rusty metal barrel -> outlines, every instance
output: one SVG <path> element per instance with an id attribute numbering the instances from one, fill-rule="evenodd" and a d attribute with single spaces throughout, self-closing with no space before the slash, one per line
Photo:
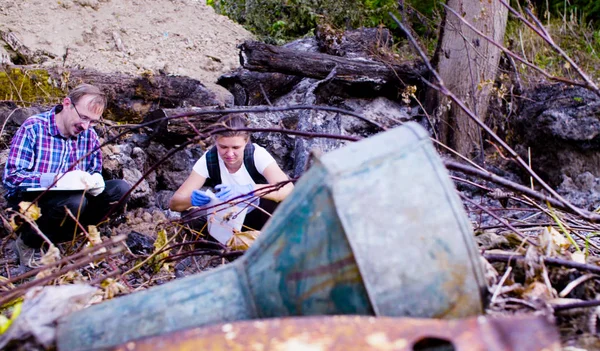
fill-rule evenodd
<path id="1" fill-rule="evenodd" d="M 484 278 L 470 223 L 450 178 L 425 130 L 413 122 L 352 144 L 321 156 L 299 180 L 292 194 L 280 205 L 256 242 L 240 259 L 219 268 L 105 302 L 70 315 L 58 326 L 58 350 L 80 350 L 111 347 L 132 340 L 190 328 L 231 321 L 290 316 L 355 314 L 359 315 L 458 318 L 481 314 L 483 309 Z"/>

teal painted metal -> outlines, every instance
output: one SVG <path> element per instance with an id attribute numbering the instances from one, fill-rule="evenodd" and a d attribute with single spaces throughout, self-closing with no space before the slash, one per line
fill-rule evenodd
<path id="1" fill-rule="evenodd" d="M 232 263 L 213 270 L 99 304 L 69 316 L 58 327 L 58 350 L 80 350 L 111 347 L 133 339 L 222 322 L 285 316 L 345 314 L 455 318 L 471 316 L 482 313 L 484 280 L 470 225 L 451 181 L 425 131 L 416 124 L 409 124 L 350 145 L 325 155 L 299 180 L 292 195 L 281 204 L 261 236 L 244 256 Z"/>

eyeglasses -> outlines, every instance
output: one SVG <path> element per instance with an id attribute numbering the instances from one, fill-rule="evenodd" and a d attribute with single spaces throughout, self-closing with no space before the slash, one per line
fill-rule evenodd
<path id="1" fill-rule="evenodd" d="M 90 127 L 93 127 L 99 124 L 101 122 L 98 120 L 94 120 L 87 116 L 82 116 L 78 111 L 75 104 L 72 104 L 72 105 L 76 112 L 79 118 L 83 123 L 87 123 Z"/>

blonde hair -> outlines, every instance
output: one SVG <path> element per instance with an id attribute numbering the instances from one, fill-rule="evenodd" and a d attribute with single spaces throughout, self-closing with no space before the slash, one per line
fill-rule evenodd
<path id="1" fill-rule="evenodd" d="M 223 126 L 226 128 L 238 129 L 247 127 L 246 118 L 241 114 L 227 114 L 219 119 L 216 123 L 218 129 Z M 213 135 L 213 140 L 216 140 L 216 138 L 221 136 L 226 137 L 243 136 L 248 140 L 250 136 L 250 132 L 246 131 L 230 130 L 219 132 Z"/>
<path id="2" fill-rule="evenodd" d="M 81 98 L 86 95 L 91 95 L 92 97 L 87 106 L 90 110 L 94 110 L 101 114 L 104 110 L 106 106 L 107 102 L 107 98 L 105 94 L 97 87 L 93 85 L 89 84 L 81 84 L 71 90 L 68 96 L 72 103 L 75 104 L 80 101 Z"/>

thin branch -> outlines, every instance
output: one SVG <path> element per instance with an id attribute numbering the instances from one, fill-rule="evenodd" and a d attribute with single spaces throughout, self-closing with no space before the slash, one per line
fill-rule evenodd
<path id="1" fill-rule="evenodd" d="M 145 123 L 134 125 L 120 125 L 110 126 L 110 128 L 130 128 L 135 129 L 148 126 L 173 119 L 178 119 L 186 117 L 211 115 L 223 115 L 233 113 L 260 113 L 279 112 L 299 110 L 314 110 L 331 112 L 335 112 L 357 118 L 367 123 L 375 126 L 382 130 L 386 130 L 387 128 L 380 124 L 367 118 L 362 115 L 349 110 L 328 106 L 306 105 L 296 105 L 292 106 L 279 107 L 265 106 L 255 106 L 242 108 L 218 109 L 209 109 L 183 113 L 175 115 L 156 119 Z"/>
<path id="2" fill-rule="evenodd" d="M 120 236 L 116 236 L 109 239 L 100 244 L 88 247 L 72 255 L 64 257 L 56 262 L 36 268 L 21 275 L 16 276 L 10 279 L 0 281 L 0 288 L 8 285 L 28 278 L 35 275 L 40 272 L 47 269 L 72 261 L 84 256 L 90 255 L 94 256 L 100 249 L 107 247 L 111 245 L 120 243 L 126 239 L 125 234 Z"/>
<path id="3" fill-rule="evenodd" d="M 591 272 L 600 274 L 600 266 L 575 262 L 573 261 L 563 259 L 547 257 L 542 257 L 543 262 L 548 265 L 555 266 L 560 266 L 577 269 L 577 270 Z M 492 254 L 484 253 L 483 257 L 490 262 L 502 262 L 517 261 L 521 262 L 525 260 L 525 256 L 521 255 Z"/>
<path id="4" fill-rule="evenodd" d="M 458 162 L 446 159 L 443 164 L 449 169 L 476 176 L 503 186 L 512 190 L 526 195 L 541 201 L 550 203 L 552 205 L 558 208 L 572 212 L 592 222 L 600 222 L 600 215 L 595 213 L 579 209 L 579 212 L 572 211 L 570 207 L 565 206 L 564 203 L 543 194 L 528 187 L 510 181 L 502 177 L 496 175 L 488 171 L 484 171 Z"/>
<path id="5" fill-rule="evenodd" d="M 555 44 L 553 40 L 543 26 L 531 12 L 526 8 L 528 15 L 543 29 L 541 30 L 535 25 L 530 22 L 526 19 L 518 12 L 513 8 L 504 0 L 498 0 L 503 5 L 516 17 L 524 23 L 544 40 L 560 55 L 575 69 L 578 74 L 587 84 L 587 88 L 593 91 L 596 95 L 600 96 L 600 90 L 598 87 L 568 55 L 559 46 Z"/>
<path id="6" fill-rule="evenodd" d="M 446 9 L 452 13 L 458 18 L 473 31 L 482 37 L 490 43 L 495 46 L 501 50 L 509 56 L 509 58 L 513 58 L 524 64 L 528 67 L 538 72 L 548 79 L 559 82 L 571 85 L 580 86 L 585 88 L 589 88 L 589 85 L 586 83 L 579 82 L 569 79 L 562 77 L 557 77 L 550 74 L 541 68 L 533 64 L 526 59 L 528 58 L 523 58 L 497 42 L 492 38 L 489 37 L 469 23 L 454 10 L 446 5 L 442 4 Z"/>
<path id="7" fill-rule="evenodd" d="M 579 308 L 584 308 L 600 306 L 600 300 L 588 300 L 590 301 L 585 301 L 568 304 L 560 304 L 562 305 L 554 304 L 552 305 L 553 309 L 555 312 Z"/>
<path id="8" fill-rule="evenodd" d="M 85 266 L 94 261 L 115 255 L 123 249 L 119 247 L 116 247 L 94 256 L 89 256 L 85 257 L 80 260 L 68 265 L 64 266 L 57 271 L 45 277 L 27 282 L 13 289 L 8 294 L 3 294 L 0 298 L 0 306 L 15 299 L 25 294 L 26 290 L 32 287 L 42 285 L 63 275 L 73 270 L 75 270 Z M 44 269 L 48 269 L 45 266 Z"/>
<path id="9" fill-rule="evenodd" d="M 528 165 L 509 145 L 496 134 L 482 121 L 453 93 L 446 88 L 442 78 L 437 71 L 433 69 L 427 57 L 417 44 L 415 39 L 399 20 L 391 13 L 388 13 L 405 33 L 427 66 L 438 83 L 437 86 L 425 80 L 422 80 L 450 99 L 465 112 L 467 116 L 473 120 L 481 128 L 505 149 L 509 152 L 514 159 L 547 191 L 566 206 L 572 211 L 580 216 L 584 217 L 583 210 L 576 207 L 561 196 L 551 187 L 532 169 Z"/>
<path id="10" fill-rule="evenodd" d="M 532 242 L 521 231 L 514 227 L 508 222 L 504 219 L 500 217 L 488 209 L 484 207 L 472 200 L 461 194 L 459 194 L 463 200 L 468 202 L 470 203 L 494 218 L 503 224 L 510 229 L 514 231 L 514 233 L 523 239 L 528 243 L 534 246 L 538 246 L 538 245 Z"/>

